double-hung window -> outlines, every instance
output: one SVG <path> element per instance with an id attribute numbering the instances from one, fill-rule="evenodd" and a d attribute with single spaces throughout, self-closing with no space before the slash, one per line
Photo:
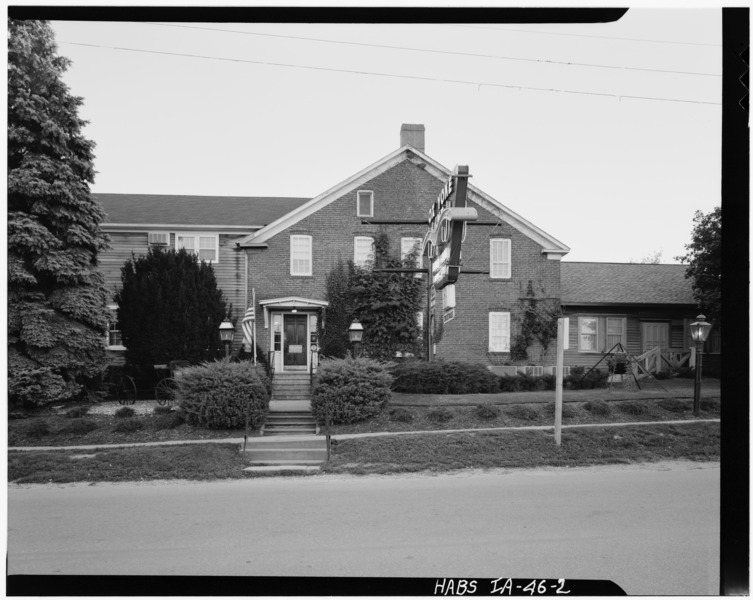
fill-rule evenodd
<path id="1" fill-rule="evenodd" d="M 368 262 L 374 258 L 374 241 L 373 237 L 359 236 L 354 237 L 354 265 L 362 267 L 366 266 Z"/>
<path id="2" fill-rule="evenodd" d="M 362 190 L 357 192 L 357 216 L 362 217 L 372 217 L 374 214 L 374 195 L 373 191 Z"/>
<path id="3" fill-rule="evenodd" d="M 510 312 L 489 312 L 489 352 L 510 352 Z"/>
<path id="4" fill-rule="evenodd" d="M 490 277 L 496 279 L 507 279 L 511 278 L 511 240 L 500 238 L 490 238 Z"/>
<path id="5" fill-rule="evenodd" d="M 108 315 L 107 348 L 110 350 L 125 350 L 118 321 L 118 316 L 117 312 L 118 308 L 118 304 L 108 304 Z"/>
<path id="6" fill-rule="evenodd" d="M 308 235 L 290 235 L 290 275 L 312 276 L 312 237 Z"/>
<path id="7" fill-rule="evenodd" d="M 189 252 L 197 255 L 200 261 L 205 261 L 209 263 L 214 263 L 218 262 L 219 236 L 210 234 L 177 233 L 175 237 L 175 246 L 177 250 L 185 249 Z"/>
<path id="8" fill-rule="evenodd" d="M 578 320 L 578 351 L 585 353 L 608 352 L 619 342 L 626 348 L 627 341 L 626 322 L 626 317 L 614 317 L 580 316 Z"/>

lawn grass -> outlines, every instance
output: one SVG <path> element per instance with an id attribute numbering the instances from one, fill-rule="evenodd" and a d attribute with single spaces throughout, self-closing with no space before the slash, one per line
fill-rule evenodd
<path id="1" fill-rule="evenodd" d="M 236 444 L 209 443 L 188 445 L 105 449 L 85 452 L 73 450 L 10 452 L 8 456 L 8 481 L 14 483 L 46 483 L 138 481 L 172 479 L 197 480 L 211 480 L 229 478 L 242 478 L 245 464 Z"/>
<path id="2" fill-rule="evenodd" d="M 603 427 L 563 430 L 561 447 L 556 447 L 552 432 L 538 430 L 486 432 L 471 432 L 364 438 L 341 440 L 335 445 L 331 461 L 323 468 L 324 472 L 358 474 L 430 471 L 446 471 L 469 468 L 528 468 L 546 466 L 581 466 L 679 459 L 706 461 L 720 459 L 720 428 L 718 423 L 689 423 L 680 425 L 667 424 L 613 428 Z"/>

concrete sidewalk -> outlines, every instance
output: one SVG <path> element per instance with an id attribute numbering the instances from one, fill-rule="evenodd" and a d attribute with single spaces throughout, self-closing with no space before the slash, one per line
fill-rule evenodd
<path id="1" fill-rule="evenodd" d="M 67 446 L 13 447 L 8 448 L 9 452 L 51 451 L 62 450 L 87 450 L 124 448 L 133 447 L 148 447 L 169 446 L 191 444 L 243 444 L 243 438 L 236 438 L 191 440 L 181 440 L 154 442 Z M 331 439 L 337 441 L 350 439 L 404 435 L 493 432 L 517 430 L 554 430 L 554 425 L 533 425 L 529 426 L 459 429 L 451 429 L 416 431 L 382 432 L 332 435 Z M 562 429 L 592 428 L 599 427 L 618 427 L 656 425 L 681 425 L 697 423 L 718 423 L 721 419 L 691 419 L 685 420 L 609 423 L 575 424 L 563 425 Z M 253 437 L 255 442 L 276 442 L 290 440 L 304 441 L 309 440 L 321 440 L 325 434 L 318 435 L 302 435 L 259 437 Z"/>

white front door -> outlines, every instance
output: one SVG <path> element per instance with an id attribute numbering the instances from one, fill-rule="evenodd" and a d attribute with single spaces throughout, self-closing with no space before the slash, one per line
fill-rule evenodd
<path id="1" fill-rule="evenodd" d="M 644 353 L 658 346 L 660 347 L 662 353 L 667 353 L 669 346 L 669 328 L 668 323 L 654 322 L 644 322 L 642 325 L 642 350 Z M 657 366 L 657 370 L 663 370 L 665 365 L 664 361 L 659 360 Z"/>

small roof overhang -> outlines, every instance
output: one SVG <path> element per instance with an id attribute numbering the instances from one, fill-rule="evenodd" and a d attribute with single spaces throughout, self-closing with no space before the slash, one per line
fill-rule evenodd
<path id="1" fill-rule="evenodd" d="M 264 315 L 264 327 L 269 328 L 269 310 L 301 310 L 314 311 L 327 307 L 329 303 L 327 301 L 296 297 L 285 297 L 283 298 L 276 298 L 259 301 L 259 305 L 262 306 Z"/>

